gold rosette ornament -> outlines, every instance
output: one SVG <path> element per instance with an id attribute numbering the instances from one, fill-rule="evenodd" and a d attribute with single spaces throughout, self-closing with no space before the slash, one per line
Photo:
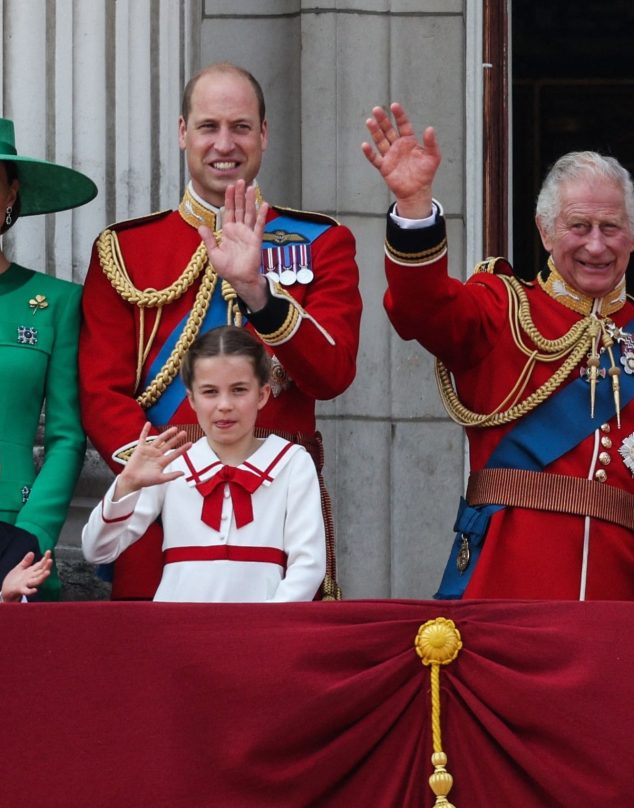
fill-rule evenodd
<path id="1" fill-rule="evenodd" d="M 446 771 L 447 757 L 442 748 L 442 739 L 440 721 L 440 666 L 448 664 L 455 660 L 462 646 L 460 634 L 452 620 L 441 617 L 428 621 L 420 626 L 415 641 L 415 649 L 423 665 L 430 666 L 432 710 L 432 727 L 433 753 L 431 759 L 435 772 L 429 777 L 429 784 L 436 797 L 435 805 L 444 808 L 455 808 L 446 798 L 453 785 L 453 777 Z"/>

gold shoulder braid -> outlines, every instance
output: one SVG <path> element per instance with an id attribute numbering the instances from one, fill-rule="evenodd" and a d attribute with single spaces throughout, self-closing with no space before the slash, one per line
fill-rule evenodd
<path id="1" fill-rule="evenodd" d="M 591 403 L 591 416 L 594 416 L 594 401 L 596 385 L 599 375 L 599 338 L 610 355 L 611 365 L 608 374 L 611 378 L 617 416 L 620 425 L 619 377 L 620 371 L 615 365 L 612 349 L 613 342 L 611 330 L 615 327 L 611 320 L 598 318 L 592 313 L 573 325 L 566 334 L 555 340 L 546 339 L 539 331 L 532 320 L 528 298 L 522 285 L 516 278 L 499 275 L 507 289 L 508 297 L 509 320 L 515 345 L 528 358 L 513 387 L 503 401 L 491 413 L 483 414 L 472 412 L 460 402 L 449 371 L 441 361 L 437 359 L 435 371 L 438 387 L 444 405 L 453 420 L 462 426 L 487 427 L 509 423 L 522 417 L 537 407 L 556 391 L 579 363 L 588 355 L 587 367 L 581 370 L 590 383 Z M 524 399 L 520 400 L 537 362 L 557 362 L 565 357 L 565 361 L 546 382 Z M 527 347 L 522 336 L 527 335 L 537 348 Z"/>
<path id="2" fill-rule="evenodd" d="M 97 247 L 100 263 L 103 271 L 115 290 L 124 300 L 138 307 L 140 316 L 140 326 L 135 388 L 139 387 L 143 367 L 156 336 L 161 317 L 163 306 L 180 298 L 191 286 L 204 270 L 200 286 L 184 329 L 166 362 L 154 379 L 135 400 L 145 409 L 152 407 L 179 372 L 183 357 L 196 338 L 209 307 L 217 282 L 217 275 L 213 266 L 209 261 L 205 245 L 201 242 L 181 275 L 169 286 L 161 290 L 150 288 L 141 291 L 135 287 L 127 272 L 116 233 L 106 229 L 98 238 Z M 235 290 L 224 280 L 222 286 L 222 297 L 228 303 L 227 322 L 241 325 L 241 316 L 237 303 Z M 144 325 L 146 308 L 157 308 L 157 314 L 152 331 L 145 345 Z M 215 231 L 214 236 L 220 243 L 221 231 Z"/>

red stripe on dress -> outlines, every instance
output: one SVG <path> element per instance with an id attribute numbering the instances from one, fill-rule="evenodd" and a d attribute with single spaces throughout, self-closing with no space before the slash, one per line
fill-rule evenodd
<path id="1" fill-rule="evenodd" d="M 232 561 L 268 563 L 278 564 L 286 570 L 287 560 L 287 553 L 277 548 L 268 547 L 216 545 L 212 546 L 190 546 L 170 548 L 163 552 L 163 564 L 191 561 L 224 560 Z"/>

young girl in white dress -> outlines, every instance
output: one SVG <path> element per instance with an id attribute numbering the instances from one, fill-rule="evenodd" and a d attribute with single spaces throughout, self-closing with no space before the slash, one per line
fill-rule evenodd
<path id="1" fill-rule="evenodd" d="M 145 533 L 149 525 L 160 515 L 164 532 L 164 570 L 154 601 L 223 602 L 312 601 L 325 575 L 325 540 L 318 479 L 313 462 L 304 448 L 272 434 L 263 440 L 254 437 L 255 419 L 271 393 L 269 382 L 270 360 L 263 346 L 246 329 L 229 326 L 211 330 L 196 340 L 184 359 L 181 372 L 190 402 L 205 436 L 193 444 L 184 442 L 185 434 L 173 426 L 158 436 L 149 436 L 150 424 L 144 426 L 138 444 L 123 472 L 116 478 L 100 504 L 93 511 L 82 533 L 83 554 L 92 563 L 109 563 Z"/>

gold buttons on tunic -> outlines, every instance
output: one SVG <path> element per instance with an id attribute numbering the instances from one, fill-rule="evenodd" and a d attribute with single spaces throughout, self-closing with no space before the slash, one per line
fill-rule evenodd
<path id="1" fill-rule="evenodd" d="M 611 461 L 611 457 L 609 453 L 607 452 L 601 452 L 599 455 L 599 462 L 604 465 L 608 465 Z"/>
<path id="2" fill-rule="evenodd" d="M 602 432 L 607 433 L 611 432 L 610 431 L 610 425 L 607 423 L 603 423 L 600 428 Z"/>
<path id="3" fill-rule="evenodd" d="M 608 449 L 612 447 L 612 442 L 610 438 L 606 435 L 605 435 L 601 437 L 601 444 L 604 448 L 608 448 Z"/>
<path id="4" fill-rule="evenodd" d="M 600 469 L 596 471 L 594 476 L 597 481 L 602 483 L 606 481 L 607 477 L 607 473 L 604 469 Z"/>

